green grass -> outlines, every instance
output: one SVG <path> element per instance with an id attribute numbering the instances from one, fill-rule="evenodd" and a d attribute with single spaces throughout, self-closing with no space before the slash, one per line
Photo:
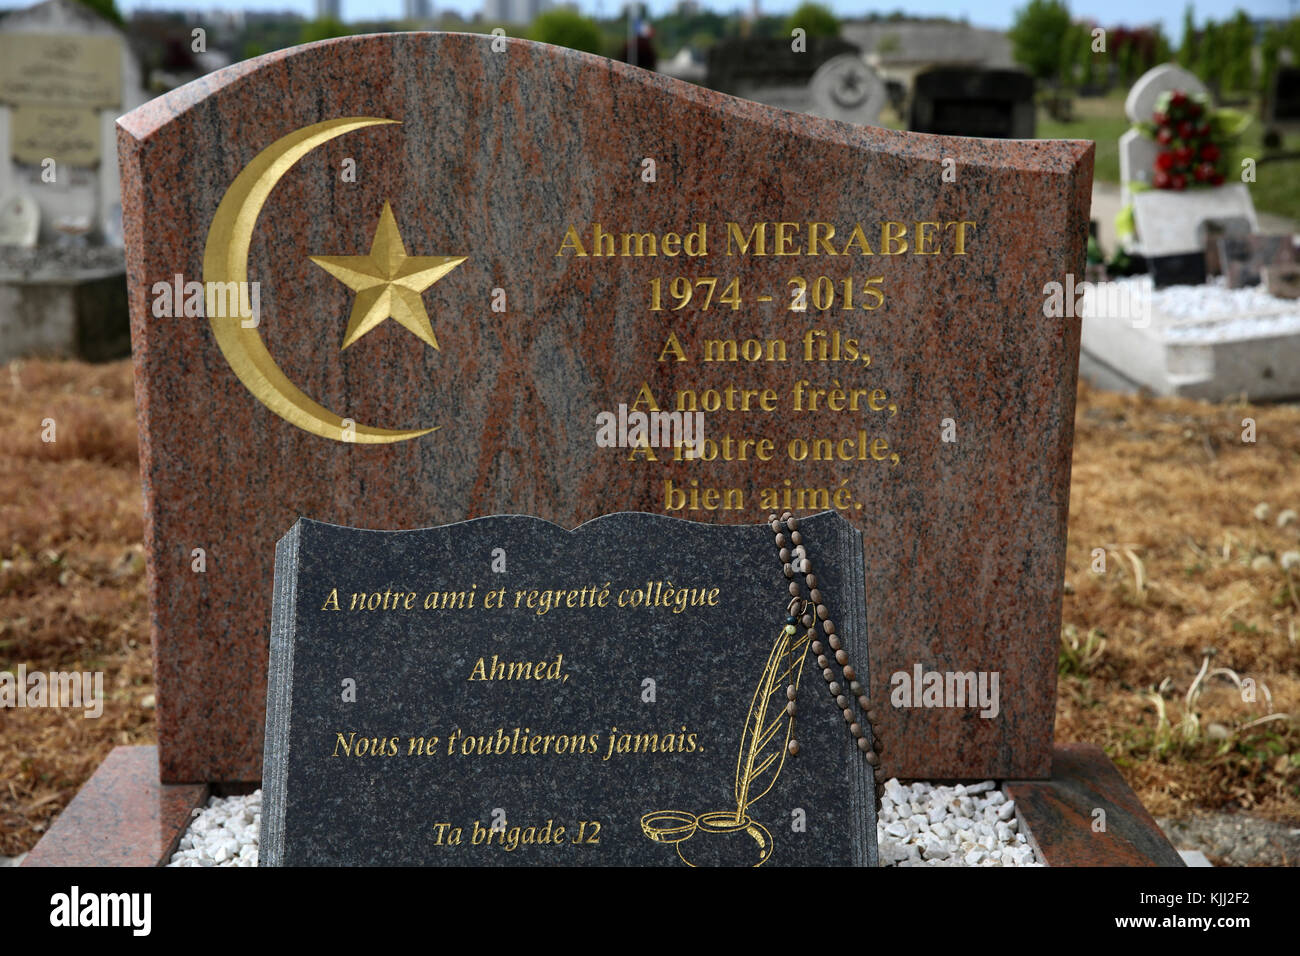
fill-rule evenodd
<path id="1" fill-rule="evenodd" d="M 1075 119 L 1069 123 L 1053 120 L 1044 110 L 1039 111 L 1037 133 L 1039 138 L 1088 139 L 1097 142 L 1094 179 L 1099 182 L 1119 183 L 1118 138 L 1130 127 L 1123 111 L 1123 93 L 1116 92 L 1104 98 L 1076 98 L 1074 102 Z M 1300 220 L 1300 159 L 1267 163 L 1256 167 L 1256 182 L 1247 184 L 1257 211 Z M 1229 182 L 1241 174 L 1241 159 L 1250 157 L 1258 160 L 1266 155 L 1262 143 L 1264 126 L 1256 119 L 1246 130 L 1233 151 L 1233 159 L 1229 167 Z M 1283 151 L 1300 153 L 1300 135 L 1290 135 L 1284 138 Z M 1259 115 L 1252 104 L 1252 115 Z"/>
<path id="2" fill-rule="evenodd" d="M 1300 220 L 1300 160 L 1293 159 L 1276 162 L 1267 162 L 1255 168 L 1256 182 L 1248 184 L 1256 211 Z M 1257 160 L 1267 155 L 1262 145 L 1263 127 L 1258 120 L 1248 127 L 1234 151 L 1234 162 L 1232 167 L 1240 177 L 1241 159 L 1249 157 Z M 1300 134 L 1285 136 L 1281 152 L 1300 153 Z"/>

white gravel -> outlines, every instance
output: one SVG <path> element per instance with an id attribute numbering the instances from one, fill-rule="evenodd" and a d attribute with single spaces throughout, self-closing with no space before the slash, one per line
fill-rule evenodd
<path id="1" fill-rule="evenodd" d="M 257 866 L 261 819 L 261 789 L 246 796 L 210 797 L 206 808 L 194 810 L 195 816 L 188 829 L 181 838 L 168 866 Z"/>
<path id="2" fill-rule="evenodd" d="M 1160 311 L 1177 318 L 1219 318 L 1254 313 L 1268 313 L 1287 312 L 1293 317 L 1300 316 L 1300 300 L 1288 300 L 1269 295 L 1263 284 L 1230 290 L 1223 277 L 1213 277 L 1205 284 L 1193 286 L 1185 285 L 1169 286 L 1152 292 L 1154 306 Z M 1151 283 L 1150 277 L 1131 277 L 1118 281 Z"/>
<path id="3" fill-rule="evenodd" d="M 1248 315 L 1229 319 L 1169 328 L 1164 332 L 1164 339 L 1168 342 L 1190 345 L 1210 345 L 1222 342 L 1237 341 L 1261 338 L 1280 338 L 1300 334 L 1300 311 L 1288 314 L 1262 315 Z"/>
<path id="4" fill-rule="evenodd" d="M 1119 303 L 1150 301 L 1152 317 L 1164 340 L 1181 344 L 1206 344 L 1264 337 L 1278 337 L 1300 333 L 1300 301 L 1278 298 L 1267 293 L 1263 285 L 1229 290 L 1223 277 L 1216 277 L 1201 286 L 1180 285 L 1154 289 L 1150 276 L 1133 276 L 1110 280 L 1117 290 L 1114 294 Z M 1100 310 L 1097 318 L 1104 321 L 1109 300 L 1103 295 L 1090 307 Z"/>
<path id="5" fill-rule="evenodd" d="M 886 782 L 877 829 L 881 866 L 1040 866 L 1017 825 L 1014 805 L 991 781 L 948 787 L 916 782 L 905 788 L 895 778 Z M 257 866 L 261 815 L 261 790 L 245 796 L 213 797 L 196 815 L 168 866 Z"/>
<path id="6" fill-rule="evenodd" d="M 878 824 L 878 843 L 881 866 L 1039 866 L 1035 853 L 1018 829 L 1014 805 L 992 780 L 967 785 L 941 786 L 918 782 L 906 787 L 893 778 L 885 784 Z"/>

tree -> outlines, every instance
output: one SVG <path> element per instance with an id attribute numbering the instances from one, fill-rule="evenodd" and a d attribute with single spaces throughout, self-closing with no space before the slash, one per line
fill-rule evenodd
<path id="1" fill-rule="evenodd" d="M 101 17 L 119 26 L 124 26 L 124 21 L 113 0 L 80 0 L 81 4 L 94 12 Z"/>
<path id="2" fill-rule="evenodd" d="M 708 10 L 700 10 L 693 13 L 671 12 L 654 20 L 655 44 L 665 57 L 671 58 L 684 46 L 690 46 L 698 53 L 710 48 L 716 40 L 727 32 L 727 19 L 722 15 Z M 614 25 L 614 36 L 626 36 L 626 21 L 621 18 Z M 607 33 L 606 47 L 611 49 L 618 44 L 609 42 L 608 22 L 601 24 Z"/>
<path id="3" fill-rule="evenodd" d="M 300 43 L 307 43 L 351 35 L 351 31 L 342 23 L 335 18 L 325 17 L 305 23 L 302 29 Z"/>
<path id="4" fill-rule="evenodd" d="M 570 8 L 556 8 L 542 13 L 535 19 L 529 31 L 529 38 L 536 41 L 594 54 L 602 54 L 604 43 L 600 29 L 595 21 Z"/>
<path id="5" fill-rule="evenodd" d="M 1128 40 L 1119 47 L 1118 55 L 1120 76 L 1123 83 L 1130 86 L 1134 83 L 1136 76 L 1135 49 L 1132 41 Z"/>
<path id="6" fill-rule="evenodd" d="M 1300 17 L 1294 17 L 1282 28 L 1284 36 L 1283 46 L 1290 51 L 1292 65 L 1300 64 Z"/>
<path id="7" fill-rule="evenodd" d="M 1090 90 L 1094 90 L 1098 83 L 1096 58 L 1100 55 L 1092 52 L 1092 37 L 1091 24 L 1082 26 L 1084 47 L 1082 53 L 1082 74 L 1080 78 L 1081 86 Z"/>
<path id="8" fill-rule="evenodd" d="M 784 35 L 788 35 L 796 28 L 804 29 L 806 37 L 838 37 L 840 32 L 840 22 L 827 7 L 815 2 L 805 2 L 796 9 L 785 22 Z"/>
<path id="9" fill-rule="evenodd" d="M 1194 24 L 1193 6 L 1189 3 L 1185 8 L 1183 20 L 1183 31 L 1177 58 L 1178 64 L 1184 68 L 1190 70 L 1194 69 L 1197 62 L 1197 36 Z"/>
<path id="10" fill-rule="evenodd" d="M 1071 24 L 1068 7 L 1060 0 L 1031 0 L 1026 7 L 1016 11 L 1012 28 L 1009 32 L 1014 58 L 1037 79 L 1050 80 L 1058 75 L 1062 47 Z"/>
<path id="11" fill-rule="evenodd" d="M 1300 64 L 1300 17 L 1294 17 L 1284 24 L 1275 24 L 1268 29 L 1261 45 L 1261 70 L 1257 79 L 1258 91 L 1266 97 L 1272 95 L 1274 75 L 1282 59 L 1282 51 L 1288 51 L 1291 65 Z"/>
<path id="12" fill-rule="evenodd" d="M 1207 20 L 1199 40 L 1197 61 L 1195 72 L 1206 85 L 1217 92 L 1222 88 L 1224 61 L 1224 28 L 1213 20 Z"/>
<path id="13" fill-rule="evenodd" d="M 1067 88 L 1073 87 L 1078 79 L 1085 57 L 1089 52 L 1087 28 L 1082 24 L 1071 24 L 1067 29 L 1062 39 L 1062 43 L 1058 56 L 1058 70 L 1057 79 L 1060 85 Z"/>
<path id="14" fill-rule="evenodd" d="M 1254 68 L 1252 60 L 1252 52 L 1254 44 L 1254 27 L 1245 11 L 1238 10 L 1233 19 L 1224 25 L 1224 41 L 1226 45 L 1223 83 L 1225 88 L 1237 92 L 1244 92 L 1252 89 L 1254 84 Z"/>
<path id="15" fill-rule="evenodd" d="M 1062 51 L 1062 59 L 1069 59 L 1071 84 L 1089 84 L 1094 83 L 1092 43 L 1092 24 L 1085 22 L 1080 22 L 1073 25 L 1067 34 L 1069 46 L 1068 57 L 1066 51 Z"/>
<path id="16" fill-rule="evenodd" d="M 1172 52 L 1170 42 L 1163 32 L 1163 28 L 1158 24 L 1154 26 L 1154 43 L 1151 61 L 1145 65 L 1147 69 L 1157 65 L 1166 63 L 1170 61 Z"/>
<path id="17" fill-rule="evenodd" d="M 1285 44 L 1285 36 L 1281 27 L 1275 24 L 1269 27 L 1265 33 L 1261 48 L 1261 70 L 1259 75 L 1257 92 L 1266 97 L 1271 95 L 1273 73 L 1278 65 L 1280 51 Z"/>

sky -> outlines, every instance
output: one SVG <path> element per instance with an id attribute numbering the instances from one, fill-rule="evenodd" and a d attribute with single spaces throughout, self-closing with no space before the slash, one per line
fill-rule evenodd
<path id="1" fill-rule="evenodd" d="M 974 25 L 1003 29 L 1010 26 L 1015 11 L 1028 0 L 896 0 L 880 4 L 853 2 L 849 0 L 822 0 L 843 19 L 852 19 L 868 11 L 890 12 L 899 8 L 914 16 L 946 16 L 956 19 L 966 17 Z M 1185 0 L 1093 0 L 1068 4 L 1076 18 L 1093 20 L 1104 26 L 1136 26 L 1159 21 L 1175 45 L 1180 41 Z M 222 0 L 216 3 L 199 0 L 118 0 L 119 9 L 127 13 L 137 9 L 188 10 L 241 9 L 265 11 L 290 10 L 307 17 L 314 16 L 316 0 Z M 1258 18 L 1276 18 L 1300 14 L 1300 0 L 1199 0 L 1193 4 L 1197 24 L 1208 18 L 1224 21 L 1239 7 Z M 343 20 L 399 19 L 403 10 L 402 0 L 342 0 Z M 432 0 L 435 12 L 450 10 L 469 16 L 482 9 L 482 0 Z M 590 15 L 609 16 L 622 7 L 623 0 L 578 0 L 578 7 Z M 752 0 L 700 0 L 702 7 L 722 12 L 749 8 Z M 798 4 L 798 0 L 758 0 L 764 14 L 790 13 Z M 647 0 L 652 14 L 668 13 L 675 5 L 675 0 Z M 2 0 L 1 7 L 30 5 Z"/>

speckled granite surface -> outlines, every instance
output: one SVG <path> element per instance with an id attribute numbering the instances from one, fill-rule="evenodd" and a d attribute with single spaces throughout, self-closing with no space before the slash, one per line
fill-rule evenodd
<path id="1" fill-rule="evenodd" d="M 536 518 L 505 515 L 416 531 L 364 531 L 302 520 L 278 544 L 263 799 L 260 865 L 627 866 L 736 865 L 877 866 L 874 776 L 827 687 L 817 655 L 800 630 L 788 655 L 776 650 L 790 597 L 770 528 L 763 525 L 721 527 L 640 513 L 595 518 L 572 533 Z M 866 660 L 861 535 L 835 513 L 821 513 L 799 524 L 809 554 L 823 555 L 817 586 L 851 662 Z M 374 840 L 374 820 L 382 820 L 401 839 Z M 794 721 L 784 715 L 790 683 L 799 688 Z M 494 550 L 505 552 L 506 568 L 493 571 Z M 339 692 L 344 678 L 354 681 L 353 700 Z M 791 735 L 799 744 L 797 756 L 785 756 Z"/>
<path id="2" fill-rule="evenodd" d="M 169 856 L 191 820 L 191 811 L 205 801 L 209 789 L 203 784 L 160 785 L 157 747 L 140 745 L 115 747 L 83 788 L 55 820 L 50 829 L 24 859 L 24 867 L 157 866 Z"/>
<path id="3" fill-rule="evenodd" d="M 1088 744 L 1065 744 L 1056 746 L 1051 780 L 1005 781 L 1002 789 L 1016 803 L 1018 819 L 1040 858 L 1049 866 L 1143 866 L 1182 867 L 1186 864 L 1101 748 Z"/>
<path id="4" fill-rule="evenodd" d="M 417 527 L 499 512 L 532 513 L 570 528 L 604 511 L 666 509 L 667 487 L 737 489 L 739 509 L 672 512 L 693 519 L 744 523 L 766 518 L 761 489 L 822 488 L 864 534 L 874 697 L 887 696 L 893 673 L 995 671 L 1001 676 L 998 716 L 985 720 L 969 707 L 889 709 L 881 728 L 887 774 L 930 778 L 1040 776 L 1049 773 L 1079 327 L 1076 319 L 1044 319 L 1042 286 L 1083 268 L 1092 159 L 1090 143 L 953 140 L 838 124 L 757 106 L 594 57 L 511 40 L 495 53 L 487 36 L 401 34 L 343 39 L 277 53 L 209 76 L 126 115 L 119 129 L 157 684 L 161 774 L 168 781 L 260 779 L 273 546 L 299 516 L 369 528 Z M 337 136 L 283 171 L 255 221 L 247 275 L 260 283 L 261 341 L 290 381 L 326 409 L 369 426 L 439 430 L 399 444 L 342 444 L 288 424 L 241 385 L 203 317 L 154 317 L 155 282 L 201 278 L 206 237 L 227 188 L 260 151 L 304 126 L 351 115 L 401 120 Z M 774 388 L 777 409 L 709 413 L 706 436 L 772 440 L 772 461 L 627 461 L 627 450 L 595 446 L 595 414 L 634 401 L 643 382 L 666 404 L 678 388 Z M 308 257 L 366 255 L 387 201 L 409 255 L 469 257 L 422 294 L 439 349 L 387 320 L 340 352 L 356 293 Z M 727 256 L 727 223 L 766 223 L 773 247 L 779 222 L 835 224 L 838 244 L 863 222 L 873 256 Z M 686 233 L 705 222 L 709 256 L 581 258 L 557 254 L 570 224 L 590 246 L 593 222 L 617 232 Z M 940 255 L 883 255 L 880 221 L 976 222 L 959 257 L 949 228 Z M 714 277 L 739 280 L 740 306 L 651 310 L 651 279 Z M 885 389 L 898 413 L 794 408 L 798 384 Z M 706 339 L 784 340 L 786 362 L 704 362 Z M 860 339 L 871 363 L 804 361 L 803 335 L 812 329 Z M 790 312 L 791 280 L 825 275 L 837 289 L 836 308 Z M 844 439 L 851 461 L 790 460 L 789 440 Z M 864 312 L 865 284 L 880 275 L 886 304 Z M 899 464 L 855 458 L 880 437 Z M 852 279 L 857 309 L 841 312 L 843 279 Z M 206 549 L 206 571 L 191 571 L 191 549 Z M 940 441 L 943 419 L 954 419 L 956 442 Z M 686 360 L 664 350 L 673 334 Z"/>

